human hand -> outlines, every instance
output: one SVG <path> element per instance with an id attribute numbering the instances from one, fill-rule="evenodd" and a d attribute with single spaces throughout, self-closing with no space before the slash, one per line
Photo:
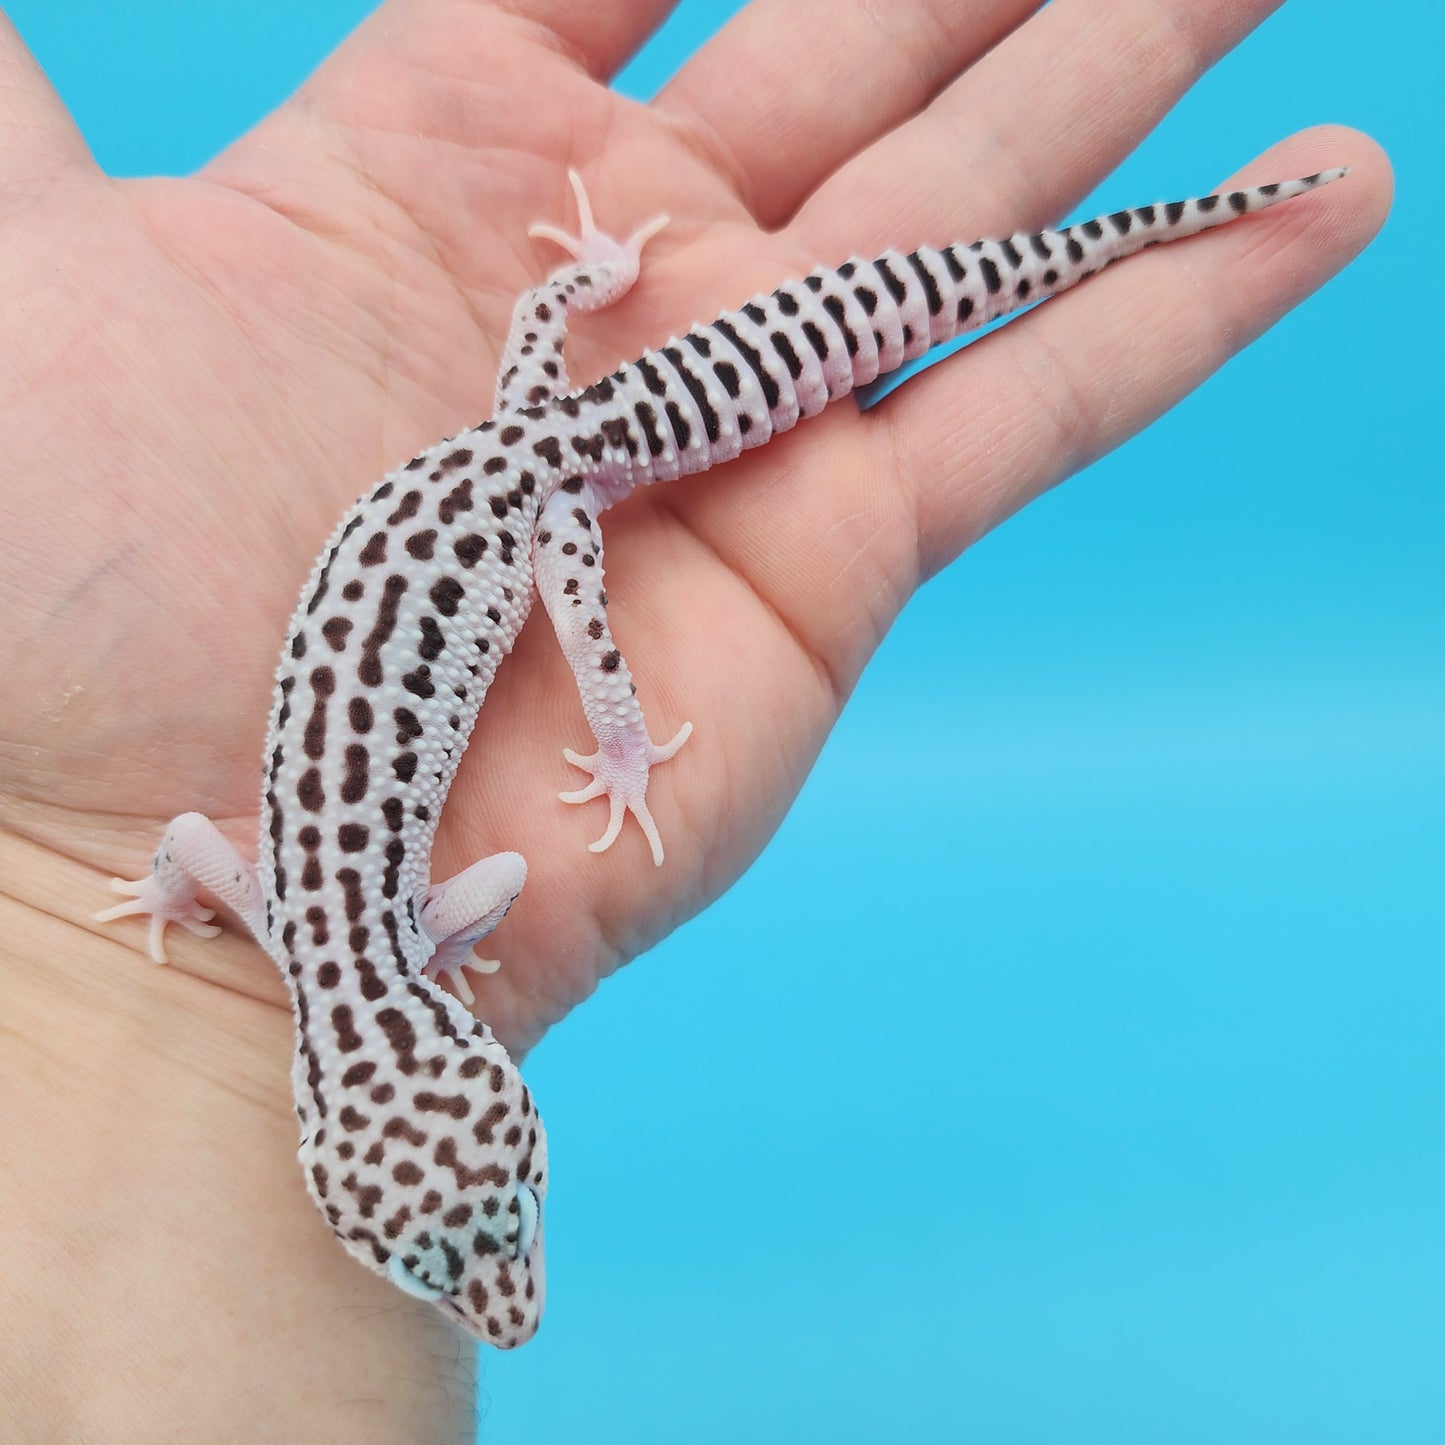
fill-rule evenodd
<path id="1" fill-rule="evenodd" d="M 1143 33 L 1135 9 L 1028 5 L 890 6 L 883 35 L 873 7 L 753 5 L 648 108 L 613 97 L 601 82 L 666 7 L 655 3 L 586 8 L 559 0 L 501 9 L 394 0 L 336 54 L 303 92 L 194 179 L 115 182 L 100 175 L 13 34 L 0 39 L 4 255 L 8 258 L 7 520 L 3 810 L 9 882 L 40 928 L 89 916 L 106 873 L 136 871 L 170 815 L 200 807 L 251 849 L 270 678 L 286 618 L 316 550 L 349 500 L 418 447 L 481 418 L 513 298 L 557 260 L 525 235 L 530 221 L 569 222 L 565 166 L 584 171 L 604 226 L 621 232 L 660 209 L 673 215 L 627 302 L 578 326 L 568 365 L 579 385 L 683 326 L 822 260 L 1042 225 L 1091 188 L 1202 69 L 1270 8 L 1165 5 Z M 633 496 L 606 522 L 614 625 L 660 734 L 689 717 L 698 733 L 650 794 L 670 855 L 658 874 L 634 829 L 600 859 L 585 852 L 597 822 L 551 800 L 577 781 L 559 753 L 582 729 L 571 681 L 544 627 L 529 628 L 489 699 L 443 823 L 437 876 L 495 847 L 517 848 L 532 865 L 527 892 L 488 948 L 505 960 L 498 976 L 478 981 L 479 1009 L 511 1046 L 528 1044 L 608 972 L 714 896 L 752 859 L 788 805 L 861 666 L 916 583 L 1028 499 L 1142 426 L 1349 258 L 1381 221 L 1390 183 L 1382 157 L 1362 138 L 1338 130 L 1295 137 L 1243 174 L 1261 181 L 1349 163 L 1348 182 L 1222 233 L 1138 258 L 925 376 L 864 417 L 849 402 L 719 474 Z M 260 1091 L 282 1097 L 265 1030 L 237 1024 L 249 996 L 284 1009 L 284 992 L 248 942 L 235 934 L 211 944 L 175 939 L 176 963 L 231 990 L 197 1012 L 172 979 L 136 974 L 90 1003 L 123 1014 L 123 990 L 162 991 L 191 1027 L 243 1036 Z M 110 963 L 144 931 L 64 936 L 73 955 Z M 90 864 L 98 891 L 53 892 L 50 859 Z M 36 1013 L 66 1002 L 37 989 Z"/>

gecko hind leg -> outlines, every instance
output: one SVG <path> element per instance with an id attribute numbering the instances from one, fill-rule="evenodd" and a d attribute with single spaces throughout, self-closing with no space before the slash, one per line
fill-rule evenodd
<path id="1" fill-rule="evenodd" d="M 429 888 L 421 900 L 417 921 L 422 932 L 436 947 L 423 972 L 436 983 L 448 978 L 464 1002 L 470 1004 L 475 998 L 462 970 L 469 969 L 486 975 L 496 971 L 500 962 L 476 958 L 472 947 L 500 923 L 525 884 L 526 864 L 520 853 L 502 852 L 481 859 L 453 877 Z"/>
<path id="2" fill-rule="evenodd" d="M 605 795 L 610 809 L 606 830 L 589 850 L 603 852 L 618 838 L 628 812 L 634 814 L 647 840 L 655 866 L 663 864 L 664 852 L 658 829 L 645 800 L 651 769 L 672 757 L 690 737 L 693 725 L 686 723 L 665 743 L 652 742 L 628 665 L 614 642 L 607 617 L 601 530 L 594 515 L 606 503 L 591 485 L 580 481 L 574 489 L 566 486 L 549 498 L 541 510 L 533 548 L 535 582 L 577 686 L 583 710 L 598 748 L 587 756 L 564 748 L 566 761 L 592 774 L 592 780 L 580 790 L 559 794 L 561 801 L 577 805 Z"/>
<path id="3" fill-rule="evenodd" d="M 222 932 L 212 921 L 215 911 L 200 904 L 197 895 L 202 888 L 238 915 L 257 939 L 265 942 L 265 909 L 255 867 L 245 860 L 206 816 L 193 812 L 180 815 L 168 824 L 155 854 L 151 873 L 141 880 L 112 879 L 113 890 L 128 895 L 131 900 L 94 914 L 95 921 L 107 922 L 126 916 L 141 915 L 149 917 L 149 953 L 155 962 L 165 964 L 164 931 L 173 922 L 206 939 Z"/>

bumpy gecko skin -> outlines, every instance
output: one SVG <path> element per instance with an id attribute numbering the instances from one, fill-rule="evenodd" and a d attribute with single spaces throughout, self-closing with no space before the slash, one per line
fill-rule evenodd
<path id="1" fill-rule="evenodd" d="M 469 997 L 462 968 L 488 969 L 471 952 L 521 892 L 526 866 L 516 853 L 497 853 L 441 885 L 430 884 L 430 852 L 440 812 L 487 688 L 540 592 L 575 677 L 596 750 L 565 755 L 593 779 L 565 801 L 608 797 L 610 822 L 594 849 L 609 847 L 632 812 L 660 865 L 663 849 L 645 798 L 650 769 L 674 755 L 691 731 L 684 723 L 664 745 L 651 741 L 629 670 L 608 628 L 598 515 L 638 485 L 699 472 L 732 458 L 952 336 L 1073 285 L 1118 259 L 1296 196 L 1344 174 L 1341 169 L 1279 184 L 1128 210 L 1068 228 L 849 262 L 786 284 L 573 392 L 561 359 L 567 316 L 609 305 L 636 281 L 641 249 L 661 218 L 618 243 L 597 232 L 576 175 L 580 236 L 538 228 L 576 259 L 518 302 L 500 369 L 493 418 L 415 457 L 353 506 L 324 549 L 303 592 L 284 645 L 265 753 L 260 853 L 253 867 L 198 813 L 171 822 L 146 880 L 115 885 L 132 899 L 97 916 L 149 915 L 152 955 L 162 962 L 166 923 L 214 934 L 201 892 L 235 911 L 276 961 L 291 989 L 298 1041 L 293 1076 L 304 1172 L 314 1200 L 342 1244 L 358 1260 L 491 1344 L 508 1348 L 531 1338 L 542 1312 L 546 1136 L 529 1093 L 501 1044 L 436 980 L 449 977 Z"/>

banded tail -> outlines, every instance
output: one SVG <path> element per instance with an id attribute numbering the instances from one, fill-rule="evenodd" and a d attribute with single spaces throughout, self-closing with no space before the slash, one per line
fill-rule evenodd
<path id="1" fill-rule="evenodd" d="M 1156 244 L 1194 235 L 1330 183 L 1348 173 L 1344 166 L 1299 179 L 1123 210 L 1075 225 L 903 254 L 891 250 L 872 260 L 853 258 L 835 269 L 821 268 L 644 355 L 611 376 L 640 426 L 635 453 L 639 480 L 661 480 L 706 469 L 761 444 L 833 401 L 920 356 L 932 347 L 1079 283 L 1110 264 Z"/>

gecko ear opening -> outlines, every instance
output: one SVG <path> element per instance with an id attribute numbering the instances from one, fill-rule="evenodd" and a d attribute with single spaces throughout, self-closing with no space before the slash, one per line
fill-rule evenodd
<path id="1" fill-rule="evenodd" d="M 540 1215 L 540 1204 L 536 1193 L 529 1185 L 521 1184 L 516 1191 L 519 1216 L 519 1225 L 517 1245 L 518 1258 L 525 1257 L 531 1248 L 536 1236 Z"/>

